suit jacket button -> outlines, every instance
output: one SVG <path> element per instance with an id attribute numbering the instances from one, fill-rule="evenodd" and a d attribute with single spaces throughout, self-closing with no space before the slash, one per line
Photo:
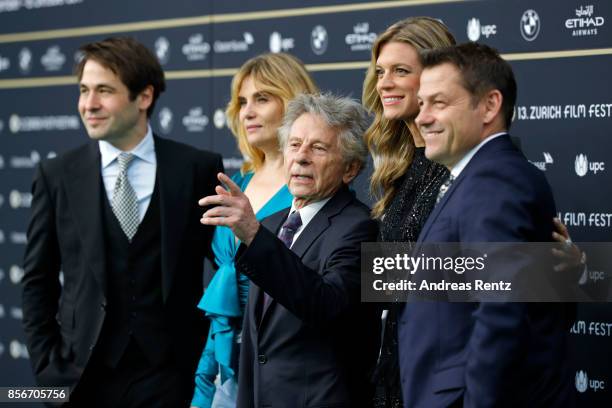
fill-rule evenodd
<path id="1" fill-rule="evenodd" d="M 259 364 L 266 364 L 267 360 L 267 357 L 263 354 L 259 354 L 257 358 Z"/>

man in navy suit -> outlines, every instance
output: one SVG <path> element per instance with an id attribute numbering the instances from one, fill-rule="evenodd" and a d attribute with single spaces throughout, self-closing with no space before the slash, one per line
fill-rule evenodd
<path id="1" fill-rule="evenodd" d="M 416 122 L 426 142 L 426 156 L 450 169 L 449 181 L 440 189 L 439 200 L 419 236 L 419 243 L 466 242 L 550 242 L 555 206 L 551 191 L 542 173 L 529 163 L 511 141 L 507 131 L 510 127 L 516 95 L 516 84 L 511 67 L 491 47 L 470 43 L 459 46 L 432 51 L 423 56 L 423 71 L 418 95 L 420 110 Z M 566 354 L 568 330 L 573 308 L 563 304 L 488 302 L 477 303 L 417 302 L 407 304 L 399 318 L 399 349 L 402 393 L 406 407 L 504 407 L 566 406 L 571 400 L 571 380 Z"/>
<path id="2" fill-rule="evenodd" d="M 251 284 L 243 328 L 239 372 L 238 407 L 354 407 L 367 406 L 371 400 L 368 371 L 375 363 L 378 347 L 379 319 L 374 308 L 360 304 L 360 242 L 376 240 L 376 224 L 369 216 L 369 209 L 355 198 L 348 185 L 361 169 L 367 153 L 362 137 L 367 125 L 365 113 L 357 102 L 328 95 L 317 96 L 301 95 L 289 104 L 280 136 L 283 147 L 288 187 L 294 197 L 292 207 L 272 215 L 259 224 L 246 197 L 228 177 L 222 174 L 218 178 L 229 187 L 229 191 L 217 186 L 218 195 L 204 198 L 199 204 L 217 206 L 203 214 L 202 223 L 229 226 L 242 243 L 236 255 L 236 269 L 250 278 Z"/>

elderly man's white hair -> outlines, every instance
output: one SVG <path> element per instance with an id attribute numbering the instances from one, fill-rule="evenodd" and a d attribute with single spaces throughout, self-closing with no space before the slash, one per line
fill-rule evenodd
<path id="1" fill-rule="evenodd" d="M 357 162 L 362 169 L 367 157 L 367 148 L 363 139 L 363 135 L 369 124 L 368 116 L 361 104 L 356 101 L 346 97 L 337 96 L 330 93 L 320 94 L 321 95 L 300 94 L 288 104 L 283 123 L 278 132 L 280 148 L 284 150 L 290 135 L 290 131 L 293 124 L 301 115 L 308 113 L 320 117 L 330 128 L 338 130 L 339 143 L 343 158 L 345 163 Z"/>

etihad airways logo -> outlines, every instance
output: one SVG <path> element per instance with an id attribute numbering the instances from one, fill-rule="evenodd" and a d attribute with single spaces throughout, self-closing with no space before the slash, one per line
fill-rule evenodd
<path id="1" fill-rule="evenodd" d="M 183 117 L 182 122 L 188 132 L 202 132 L 209 123 L 209 118 L 205 115 L 202 107 L 198 106 L 190 109 L 188 115 Z"/>
<path id="2" fill-rule="evenodd" d="M 55 45 L 48 48 L 46 53 L 41 57 L 41 63 L 46 71 L 52 72 L 61 70 L 66 60 L 66 56 L 61 52 L 59 45 Z"/>
<path id="3" fill-rule="evenodd" d="M 182 52 L 186 57 L 188 61 L 199 61 L 204 60 L 211 49 L 210 43 L 204 41 L 204 37 L 201 33 L 197 33 L 190 36 L 187 44 L 184 44 L 182 48 Z"/>
<path id="4" fill-rule="evenodd" d="M 353 32 L 346 35 L 345 38 L 345 43 L 350 47 L 351 51 L 367 51 L 371 49 L 374 42 L 377 36 L 376 32 L 370 31 L 370 26 L 369 22 L 362 22 L 353 26 Z"/>
<path id="5" fill-rule="evenodd" d="M 575 10 L 575 17 L 569 18 L 565 21 L 565 27 L 572 32 L 572 36 L 576 37 L 581 36 L 592 36 L 598 34 L 598 28 L 604 27 L 605 19 L 603 16 L 594 16 L 594 5 L 585 5 Z"/>

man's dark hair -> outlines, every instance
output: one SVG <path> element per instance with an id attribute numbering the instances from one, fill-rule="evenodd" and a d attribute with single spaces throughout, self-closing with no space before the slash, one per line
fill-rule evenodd
<path id="1" fill-rule="evenodd" d="M 458 68 L 463 81 L 463 86 L 472 96 L 472 101 L 475 105 L 486 93 L 494 89 L 499 90 L 502 95 L 502 110 L 505 120 L 506 129 L 510 129 L 517 92 L 517 86 L 511 66 L 501 57 L 496 49 L 483 44 L 470 42 L 454 46 L 429 50 L 422 53 L 422 60 L 423 68 L 429 68 L 449 63 Z"/>
<path id="2" fill-rule="evenodd" d="M 151 117 L 157 98 L 165 89 L 164 73 L 155 55 L 147 48 L 133 38 L 125 37 L 111 37 L 102 41 L 85 44 L 79 48 L 83 56 L 75 68 L 75 72 L 80 82 L 85 64 L 89 60 L 93 60 L 110 70 L 117 75 L 130 92 L 129 96 L 132 101 L 150 84 L 153 88 L 153 99 L 146 116 Z"/>

